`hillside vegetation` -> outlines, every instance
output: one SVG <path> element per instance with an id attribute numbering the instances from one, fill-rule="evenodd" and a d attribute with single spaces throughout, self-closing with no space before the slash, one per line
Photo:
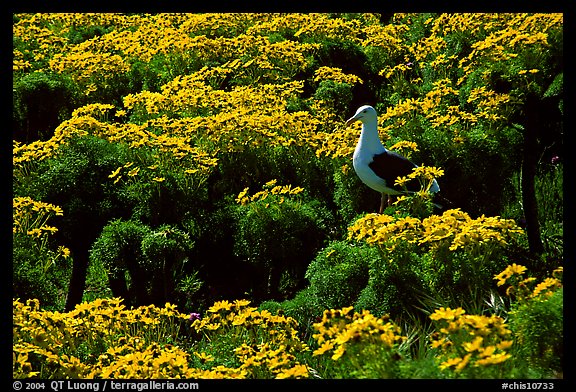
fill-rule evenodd
<path id="1" fill-rule="evenodd" d="M 56 378 L 561 378 L 563 369 L 563 14 L 113 14 L 13 14 L 13 377 Z M 413 175 L 421 181 L 423 191 L 399 199 L 379 215 L 380 195 L 363 184 L 352 169 L 352 156 L 361 125 L 344 123 L 364 103 L 376 107 L 382 143 L 421 166 Z M 434 177 L 442 192 L 434 198 L 424 191 Z"/>

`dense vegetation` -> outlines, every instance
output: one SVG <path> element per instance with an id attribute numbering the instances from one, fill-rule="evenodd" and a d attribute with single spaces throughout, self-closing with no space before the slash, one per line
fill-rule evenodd
<path id="1" fill-rule="evenodd" d="M 538 378 L 563 377 L 562 283 L 563 215 L 563 15 L 553 14 L 17 14 L 13 15 L 13 377 L 182 378 Z M 377 211 L 380 195 L 359 182 L 350 161 L 359 133 L 359 125 L 343 125 L 362 103 L 377 108 L 381 140 L 422 167 L 412 175 L 422 183 L 422 192 L 399 198 L 380 215 Z M 434 201 L 425 190 L 433 177 L 440 183 L 441 193 Z"/>

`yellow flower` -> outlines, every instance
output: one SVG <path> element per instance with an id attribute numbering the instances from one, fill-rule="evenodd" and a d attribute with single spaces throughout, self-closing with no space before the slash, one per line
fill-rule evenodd
<path id="1" fill-rule="evenodd" d="M 109 178 L 113 178 L 117 176 L 121 170 L 122 169 L 122 165 L 121 167 L 119 167 L 108 176 Z"/>
<path id="2" fill-rule="evenodd" d="M 221 310 L 231 310 L 233 305 L 233 304 L 228 301 L 224 300 L 223 301 L 219 301 L 214 303 L 208 310 L 208 312 L 215 313 L 219 312 Z"/>
<path id="3" fill-rule="evenodd" d="M 214 360 L 214 357 L 203 352 L 199 353 L 195 352 L 192 353 L 199 358 L 202 362 L 209 362 Z"/>
<path id="4" fill-rule="evenodd" d="M 498 281 L 497 285 L 500 286 L 504 285 L 509 278 L 514 275 L 521 275 L 528 269 L 525 267 L 514 263 L 511 265 L 507 266 L 507 268 L 499 274 L 495 275 L 493 279 L 498 280 Z"/>
<path id="5" fill-rule="evenodd" d="M 492 355 L 482 359 L 478 359 L 475 363 L 474 366 L 481 366 L 492 365 L 501 363 L 505 361 L 511 357 L 511 354 L 505 353 L 498 353 L 493 355 Z"/>
<path id="6" fill-rule="evenodd" d="M 540 295 L 550 289 L 553 289 L 558 288 L 562 286 L 561 282 L 558 279 L 554 278 L 546 278 L 546 279 L 537 285 L 534 289 L 532 295 L 531 293 L 531 297 L 536 297 Z"/>
<path id="7" fill-rule="evenodd" d="M 477 351 L 481 349 L 483 341 L 483 339 L 481 336 L 477 336 L 472 342 L 467 342 L 463 344 L 464 349 L 469 352 Z"/>
<path id="8" fill-rule="evenodd" d="M 513 342 L 513 341 L 509 340 L 511 341 L 503 341 L 499 342 L 496 346 L 499 350 L 506 350 L 510 348 L 512 346 Z"/>
<path id="9" fill-rule="evenodd" d="M 295 378 L 299 378 L 308 377 L 308 370 L 306 365 L 298 364 L 288 369 L 284 369 L 276 375 L 275 379 Z"/>
<path id="10" fill-rule="evenodd" d="M 455 366 L 459 364 L 463 361 L 463 359 L 459 357 L 453 357 L 455 358 L 451 358 L 443 362 L 439 365 L 440 369 L 444 370 L 445 369 Z"/>
<path id="11" fill-rule="evenodd" d="M 430 317 L 433 320 L 439 320 L 443 319 L 448 320 L 453 320 L 458 317 L 464 314 L 466 314 L 465 313 L 464 309 L 460 308 L 461 307 L 454 309 L 441 307 L 435 311 Z"/>

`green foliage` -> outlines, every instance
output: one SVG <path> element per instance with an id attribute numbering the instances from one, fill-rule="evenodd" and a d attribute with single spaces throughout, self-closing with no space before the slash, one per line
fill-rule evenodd
<path id="1" fill-rule="evenodd" d="M 400 255 L 396 256 L 386 256 L 382 255 L 377 259 L 372 259 L 370 264 L 369 277 L 368 283 L 360 293 L 358 299 L 354 305 L 356 309 L 367 309 L 377 316 L 389 314 L 393 317 L 405 317 L 409 314 L 418 314 L 418 308 L 423 296 L 430 293 L 426 281 L 427 276 L 422 271 L 420 266 L 421 260 L 417 255 L 397 250 Z"/>
<path id="2" fill-rule="evenodd" d="M 273 314 L 283 314 L 298 320 L 299 326 L 299 331 L 304 341 L 310 340 L 314 331 L 313 324 L 318 321 L 326 307 L 320 302 L 310 286 L 299 291 L 291 298 L 281 302 L 273 301 L 265 301 L 260 304 L 259 309 L 269 311 Z"/>
<path id="3" fill-rule="evenodd" d="M 12 268 L 12 287 L 13 297 L 23 300 L 38 298 L 42 298 L 44 306 L 48 309 L 58 310 L 63 308 L 63 305 L 66 298 L 67 286 L 69 281 L 71 269 L 71 262 L 67 259 L 59 258 L 53 266 L 46 271 L 39 261 L 44 259 L 47 255 L 38 248 L 33 242 L 30 236 L 24 235 L 14 235 L 13 239 Z"/>
<path id="4" fill-rule="evenodd" d="M 376 249 L 363 245 L 352 245 L 346 241 L 337 241 L 330 244 L 319 252 L 316 257 L 309 265 L 305 277 L 310 282 L 309 289 L 315 297 L 318 304 L 327 309 L 334 309 L 353 305 L 368 282 L 370 265 L 379 256 Z"/>
<path id="5" fill-rule="evenodd" d="M 553 255 L 559 258 L 563 251 L 563 235 L 564 215 L 563 202 L 564 190 L 563 181 L 564 177 L 562 163 L 551 168 L 548 172 L 541 170 L 535 180 L 536 196 L 538 203 L 538 218 L 541 223 L 541 232 L 545 248 L 548 254 Z"/>
<path id="6" fill-rule="evenodd" d="M 324 376 L 357 377 L 451 377 L 440 369 L 428 347 L 427 313 L 437 306 L 460 306 L 486 314 L 485 300 L 494 290 L 493 276 L 510 261 L 528 261 L 540 269 L 563 262 L 563 41 L 562 16 L 522 14 L 417 14 L 337 14 L 304 16 L 296 14 L 148 15 L 89 15 L 85 18 L 14 14 L 13 140 L 31 145 L 30 152 L 53 149 L 53 154 L 36 155 L 13 172 L 13 193 L 61 206 L 64 215 L 54 219 L 56 243 L 67 244 L 74 255 L 44 272 L 40 262 L 50 260 L 50 250 L 34 247 L 22 233 L 13 235 L 14 296 L 40 299 L 44 307 L 62 309 L 71 271 L 90 255 L 84 300 L 121 295 L 129 305 L 172 302 L 201 314 L 215 299 L 249 297 L 263 309 L 288 315 L 299 321 L 299 333 L 312 342 L 313 325 L 325 309 L 348 306 L 423 326 L 417 334 L 418 356 L 410 340 L 393 356 L 377 347 L 351 349 L 352 360 L 341 364 L 306 355 L 302 357 Z M 403 238 L 393 249 L 345 240 L 348 228 L 361 214 L 377 211 L 381 196 L 361 183 L 351 167 L 351 148 L 358 135 L 344 132 L 337 123 L 359 105 L 369 103 L 377 108 L 385 146 L 404 140 L 416 143 L 411 159 L 416 163 L 442 168 L 440 203 L 444 209 L 459 208 L 472 216 L 502 216 L 523 220 L 520 177 L 529 96 L 533 98 L 542 122 L 537 134 L 538 165 L 535 185 L 539 219 L 546 254 L 536 260 L 514 241 L 495 247 L 432 248 Z M 473 376 L 543 377 L 562 370 L 562 291 L 543 301 L 497 309 L 508 316 L 517 338 L 514 358 L 497 370 L 476 369 Z M 305 112 L 315 123 L 308 140 L 268 145 L 268 124 L 257 124 L 259 109 L 233 100 L 249 98 L 228 93 L 251 86 L 274 86 L 285 80 L 302 82 L 302 90 L 274 101 L 273 114 Z M 76 131 L 93 135 L 35 145 L 31 143 L 49 139 L 59 124 L 81 105 L 98 102 L 113 105 L 97 132 L 84 122 Z M 245 203 L 233 201 L 244 188 L 256 189 L 271 180 L 303 187 L 306 192 L 294 198 L 275 195 Z M 171 148 L 173 143 L 196 148 L 217 159 L 217 164 L 206 178 L 182 173 L 196 171 L 196 161 Z M 314 78 L 319 67 L 335 67 L 363 81 L 353 85 Z M 132 127 L 167 138 L 152 147 L 118 135 Z M 422 218 L 436 212 L 424 207 L 419 214 L 406 202 L 386 209 L 385 216 Z M 237 128 L 240 142 L 228 144 L 210 136 L 220 133 L 220 127 Z M 345 152 L 335 157 L 316 154 L 324 136 Z M 231 365 L 232 344 L 223 344 L 212 352 L 220 364 Z M 104 351 L 85 342 L 78 352 L 82 360 Z M 143 93 L 134 109 L 124 104 L 130 94 Z M 157 44 L 158 48 L 138 45 L 135 32 Z M 254 130 L 258 146 L 243 138 Z M 294 123 L 287 135 L 309 125 Z M 121 167 L 125 177 L 109 177 Z M 86 52 L 89 62 L 78 68 Z M 107 140 L 96 133 L 108 129 Z M 197 82 L 202 89 L 184 88 Z M 222 341 L 235 340 L 223 332 Z M 218 98 L 207 102 L 204 93 Z M 138 175 L 126 175 L 137 166 Z M 304 51 L 300 44 L 315 44 Z"/>
<path id="7" fill-rule="evenodd" d="M 90 26 L 72 26 L 69 30 L 67 36 L 70 44 L 78 44 L 90 39 L 101 36 L 114 30 L 115 26 L 110 26 L 92 25 Z"/>
<path id="8" fill-rule="evenodd" d="M 82 299 L 83 302 L 90 302 L 99 298 L 111 298 L 113 295 L 109 282 L 108 272 L 99 259 L 94 258 L 89 262 L 86 279 L 86 285 Z"/>
<path id="9" fill-rule="evenodd" d="M 333 176 L 334 180 L 333 191 L 333 201 L 336 206 L 340 218 L 346 225 L 361 213 L 372 212 L 378 211 L 381 195 L 362 184 L 350 164 L 345 171 L 336 163 L 334 163 Z"/>
<path id="10" fill-rule="evenodd" d="M 34 72 L 23 76 L 14 81 L 13 90 L 13 139 L 26 143 L 30 143 L 36 140 L 45 140 L 50 138 L 58 125 L 70 115 L 76 103 L 76 99 L 71 80 L 65 76 L 41 72 Z"/>
<path id="11" fill-rule="evenodd" d="M 188 261 L 188 254 L 194 245 L 188 234 L 177 228 L 170 225 L 162 225 L 146 235 L 142 240 L 141 247 L 143 258 L 140 264 L 147 273 L 147 277 L 152 277 L 151 282 L 152 289 L 151 293 L 154 303 L 161 304 L 172 299 L 176 290 L 177 286 L 185 276 L 185 265 Z M 188 279 L 188 287 L 191 283 Z"/>
<path id="12" fill-rule="evenodd" d="M 334 108 L 334 112 L 339 113 L 345 113 L 349 110 L 353 97 L 352 90 L 352 86 L 346 83 L 339 83 L 332 80 L 324 80 L 320 82 L 313 97 L 318 100 L 322 100 L 330 106 Z"/>
<path id="13" fill-rule="evenodd" d="M 172 298 L 178 286 L 182 289 L 193 287 L 189 277 L 185 276 L 184 266 L 188 259 L 188 253 L 193 245 L 187 233 L 169 225 L 163 225 L 156 229 L 152 229 L 138 221 L 116 219 L 106 225 L 90 251 L 91 262 L 102 264 L 108 272 L 111 288 L 114 296 L 121 296 L 134 303 L 141 305 L 150 303 L 161 304 Z"/>
<path id="14" fill-rule="evenodd" d="M 290 297 L 298 289 L 302 288 L 304 274 L 307 266 L 327 238 L 326 234 L 331 220 L 330 213 L 316 200 L 306 201 L 294 200 L 276 195 L 272 195 L 265 199 L 252 202 L 246 206 L 238 205 L 236 215 L 236 228 L 234 244 L 235 254 L 258 268 L 261 281 L 264 286 L 256 289 L 273 298 L 280 296 Z"/>
<path id="15" fill-rule="evenodd" d="M 515 354 L 519 361 L 526 361 L 536 369 L 557 372 L 563 372 L 563 349 L 564 345 L 563 320 L 563 288 L 554 291 L 549 297 L 542 299 L 534 299 L 515 306 L 510 313 L 510 326 L 516 336 L 515 349 Z"/>
<path id="16" fill-rule="evenodd" d="M 91 248 L 90 253 L 91 262 L 101 264 L 108 273 L 111 288 L 114 296 L 120 296 L 126 299 L 128 303 L 144 304 L 148 302 L 148 296 L 149 282 L 154 275 L 145 275 L 147 265 L 142 264 L 144 258 L 141 246 L 143 239 L 153 231 L 147 226 L 135 221 L 126 221 L 119 219 L 112 221 L 103 228 L 102 232 Z M 130 279 L 130 285 L 126 280 L 126 274 Z"/>
<path id="17" fill-rule="evenodd" d="M 122 147 L 94 137 L 86 136 L 71 140 L 69 144 L 61 147 L 58 156 L 40 162 L 26 190 L 21 192 L 60 206 L 66 213 L 61 219 L 60 232 L 72 248 L 77 242 L 84 243 L 88 247 L 98 234 L 106 222 L 113 216 L 122 216 L 125 211 L 125 206 L 119 198 L 108 175 L 121 165 Z"/>

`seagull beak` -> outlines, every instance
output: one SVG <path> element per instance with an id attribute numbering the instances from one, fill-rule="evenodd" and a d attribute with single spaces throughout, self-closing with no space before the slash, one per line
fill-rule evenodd
<path id="1" fill-rule="evenodd" d="M 357 121 L 358 121 L 358 119 L 354 117 L 352 117 L 346 121 L 345 125 L 348 126 L 353 123 Z"/>

